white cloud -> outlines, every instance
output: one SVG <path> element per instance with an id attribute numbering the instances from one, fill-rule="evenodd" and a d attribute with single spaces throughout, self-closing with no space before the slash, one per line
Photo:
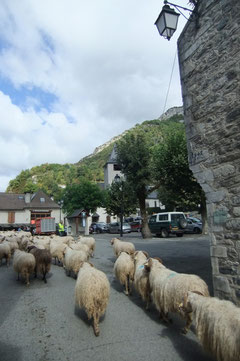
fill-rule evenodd
<path id="1" fill-rule="evenodd" d="M 0 158 L 0 189 L 5 190 L 7 181 L 17 175 L 21 170 L 47 162 L 75 162 L 84 156 L 92 152 L 94 148 L 143 120 L 156 118 L 162 113 L 176 48 L 177 35 L 169 42 L 160 38 L 153 24 L 159 14 L 161 5 L 157 0 L 142 1 L 110 0 L 99 1 L 59 0 L 44 1 L 20 0 L 3 0 L 0 5 L 0 74 L 2 78 L 11 82 L 15 88 L 0 86 L 0 107 L 1 111 L 0 132 L 0 143 L 4 156 Z M 177 61 L 176 63 L 167 108 L 181 104 L 181 95 Z M 47 101 L 47 95 L 43 92 L 48 92 L 54 95 L 54 102 Z M 38 90 L 42 92 L 43 98 L 39 95 Z M 188 4 L 185 0 L 183 6 Z"/>

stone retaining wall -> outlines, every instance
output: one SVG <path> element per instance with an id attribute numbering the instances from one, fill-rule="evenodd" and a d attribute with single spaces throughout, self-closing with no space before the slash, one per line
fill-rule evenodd
<path id="1" fill-rule="evenodd" d="M 197 29 L 194 21 L 188 22 L 178 40 L 178 48 L 186 130 L 188 142 L 189 164 L 195 176 L 205 192 L 207 200 L 208 221 L 211 240 L 211 254 L 214 290 L 216 296 L 231 300 L 240 306 L 240 0 L 199 0 L 199 28 Z"/>

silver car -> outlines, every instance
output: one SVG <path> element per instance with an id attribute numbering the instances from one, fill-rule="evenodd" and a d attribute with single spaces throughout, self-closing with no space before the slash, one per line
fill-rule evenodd
<path id="1" fill-rule="evenodd" d="M 198 234 L 202 233 L 202 224 L 201 220 L 198 219 L 193 217 L 187 217 L 187 226 L 184 233 L 194 233 Z"/>
<path id="2" fill-rule="evenodd" d="M 109 229 L 109 233 L 120 233 L 121 227 L 121 223 L 119 222 L 112 222 L 111 224 L 110 222 Z M 127 223 L 124 222 L 122 226 L 122 229 L 123 233 L 131 233 L 131 226 Z"/>

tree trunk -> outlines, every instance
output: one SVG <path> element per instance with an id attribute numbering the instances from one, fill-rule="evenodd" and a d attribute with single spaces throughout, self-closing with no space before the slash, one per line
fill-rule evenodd
<path id="1" fill-rule="evenodd" d="M 202 191 L 201 200 L 201 206 L 200 210 L 202 219 L 202 234 L 207 234 L 208 232 L 208 228 L 207 215 L 206 200 L 205 195 Z"/>
<path id="2" fill-rule="evenodd" d="M 146 210 L 145 197 L 143 192 L 142 194 L 138 196 L 139 203 L 142 220 L 142 236 L 144 239 L 147 238 L 152 238 L 152 235 L 148 225 L 148 216 Z"/>

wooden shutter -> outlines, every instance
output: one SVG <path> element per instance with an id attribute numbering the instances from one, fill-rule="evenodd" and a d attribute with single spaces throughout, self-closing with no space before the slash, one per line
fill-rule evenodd
<path id="1" fill-rule="evenodd" d="M 15 212 L 8 212 L 8 223 L 15 223 Z"/>

